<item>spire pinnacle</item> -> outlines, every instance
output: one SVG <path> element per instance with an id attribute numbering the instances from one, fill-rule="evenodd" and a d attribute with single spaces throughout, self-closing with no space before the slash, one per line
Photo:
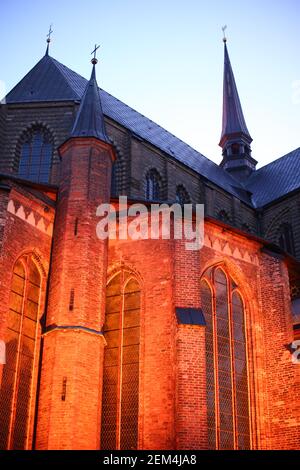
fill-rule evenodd
<path id="1" fill-rule="evenodd" d="M 223 114 L 222 133 L 220 145 L 222 146 L 222 142 L 224 139 L 232 134 L 236 134 L 238 133 L 242 134 L 251 142 L 251 138 L 246 125 L 238 92 L 232 68 L 228 52 L 226 40 L 224 42 L 224 68 L 223 91 Z"/>
<path id="2" fill-rule="evenodd" d="M 227 47 L 227 39 L 225 35 L 226 24 L 222 29 L 224 35 L 223 39 L 224 45 L 224 67 L 223 90 L 223 113 L 221 138 L 219 144 L 222 148 L 223 159 L 220 165 L 228 171 L 235 174 L 236 177 L 240 179 L 250 174 L 255 168 L 256 162 L 251 156 L 251 146 L 252 139 L 247 128 L 231 64 Z"/>
<path id="3" fill-rule="evenodd" d="M 95 48 L 92 52 L 94 55 L 91 61 L 93 65 L 91 76 L 84 93 L 71 134 L 71 137 L 94 137 L 105 142 L 109 143 L 109 140 L 106 134 L 104 119 L 101 102 L 98 85 L 97 84 L 95 68 L 98 61 L 96 57 L 96 53 L 100 46 L 95 45 Z"/>
<path id="4" fill-rule="evenodd" d="M 96 75 L 95 66 L 97 65 L 98 61 L 97 56 L 96 58 L 97 51 L 100 47 L 100 45 L 97 46 L 95 43 L 95 47 L 94 49 L 91 53 L 91 55 L 94 54 L 93 59 L 92 57 L 91 62 L 93 65 L 92 73 L 91 76 L 91 80 L 92 78 L 96 80 Z"/>
<path id="5" fill-rule="evenodd" d="M 51 35 L 53 32 L 52 27 L 53 25 L 51 24 L 49 28 L 49 31 L 47 35 L 47 46 L 45 55 L 48 56 L 49 54 L 49 48 L 51 40 Z"/>
<path id="6" fill-rule="evenodd" d="M 222 27 L 223 35 L 223 42 L 225 43 L 227 42 L 227 38 L 225 34 L 225 30 L 227 29 L 227 25 L 225 25 Z"/>
<path id="7" fill-rule="evenodd" d="M 91 61 L 92 64 L 95 65 L 98 63 L 98 60 L 96 56 L 97 52 L 97 51 L 100 47 L 100 45 L 97 46 L 95 43 L 95 47 L 94 49 L 91 53 L 91 55 L 94 54 L 94 55 Z"/>

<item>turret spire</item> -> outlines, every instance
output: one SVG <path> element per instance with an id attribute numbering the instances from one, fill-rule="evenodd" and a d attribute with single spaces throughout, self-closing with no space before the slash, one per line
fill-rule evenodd
<path id="1" fill-rule="evenodd" d="M 223 158 L 221 165 L 225 169 L 233 173 L 240 179 L 242 179 L 254 170 L 257 162 L 251 157 L 251 145 L 252 139 L 246 125 L 239 96 L 236 85 L 234 76 L 229 57 L 227 46 L 227 39 L 225 35 L 225 27 L 222 28 L 224 35 L 223 39 L 224 45 L 224 67 L 223 90 L 223 114 L 221 140 L 219 144 L 223 150 Z"/>
<path id="2" fill-rule="evenodd" d="M 98 61 L 96 57 L 96 52 L 100 46 L 96 46 L 92 53 L 94 56 L 91 61 L 93 65 L 91 76 L 85 90 L 75 122 L 71 133 L 71 137 L 94 137 L 108 143 L 110 142 L 106 134 L 104 119 L 98 86 L 97 84 L 95 67 Z"/>

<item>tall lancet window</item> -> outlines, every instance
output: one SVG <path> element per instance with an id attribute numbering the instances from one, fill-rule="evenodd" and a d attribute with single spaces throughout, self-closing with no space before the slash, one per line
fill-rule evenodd
<path id="1" fill-rule="evenodd" d="M 152 169 L 147 173 L 146 178 L 145 195 L 147 200 L 157 200 L 161 199 L 161 179 L 160 175 L 156 169 Z"/>
<path id="2" fill-rule="evenodd" d="M 219 267 L 215 267 L 206 271 L 201 281 L 201 294 L 202 306 L 206 320 L 206 364 L 207 386 L 208 426 L 208 443 L 209 449 L 250 449 L 251 445 L 250 430 L 250 421 L 248 391 L 247 358 L 245 325 L 243 300 L 235 283 L 225 271 Z"/>
<path id="3" fill-rule="evenodd" d="M 37 342 L 39 334 L 39 324 L 38 319 L 39 309 L 41 280 L 39 272 L 31 257 L 27 255 L 21 257 L 16 263 L 13 271 L 10 295 L 10 303 L 5 341 L 6 345 L 6 362 L 4 366 L 0 394 L 0 448 L 19 450 L 31 448 L 31 440 L 35 399 L 35 389 L 38 354 Z"/>
<path id="4" fill-rule="evenodd" d="M 123 270 L 113 278 L 107 286 L 106 311 L 104 330 L 104 336 L 107 344 L 105 350 L 104 359 L 102 413 L 101 438 L 101 449 L 107 449 L 111 450 L 118 449 L 125 450 L 138 448 L 139 375 L 140 316 L 140 288 L 136 279 L 127 270 Z"/>
<path id="5" fill-rule="evenodd" d="M 189 194 L 183 185 L 178 185 L 176 189 L 176 203 L 178 203 L 181 205 L 188 204 L 192 203 L 191 202 Z"/>
<path id="6" fill-rule="evenodd" d="M 45 183 L 49 182 L 51 165 L 53 150 L 53 143 L 49 132 L 41 126 L 34 126 L 22 136 L 21 142 L 19 164 L 18 174 L 21 178 L 30 180 L 36 182 Z"/>
<path id="7" fill-rule="evenodd" d="M 279 232 L 278 243 L 281 248 L 286 251 L 293 255 L 295 254 L 294 245 L 293 233 L 291 225 L 288 223 L 283 223 L 279 228 Z"/>

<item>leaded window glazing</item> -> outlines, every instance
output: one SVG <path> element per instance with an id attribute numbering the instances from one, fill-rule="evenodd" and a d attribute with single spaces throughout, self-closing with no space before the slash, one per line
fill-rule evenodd
<path id="1" fill-rule="evenodd" d="M 244 303 L 236 285 L 227 273 L 218 266 L 207 271 L 201 281 L 201 294 L 202 306 L 206 321 L 206 363 L 207 385 L 208 445 L 210 449 L 250 449 L 251 445 L 248 380 L 247 369 L 247 355 L 244 310 Z"/>

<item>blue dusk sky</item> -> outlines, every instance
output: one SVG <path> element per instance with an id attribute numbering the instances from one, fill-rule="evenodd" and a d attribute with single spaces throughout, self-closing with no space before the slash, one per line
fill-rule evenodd
<path id="1" fill-rule="evenodd" d="M 300 146 L 300 0 L 254 0 L 250 1 L 220 0 L 139 0 L 59 0 L 1 0 L 0 5 L 1 24 L 0 35 L 0 66 L 1 96 L 4 86 L 7 92 L 26 74 L 45 53 L 47 33 L 51 22 L 54 31 L 49 54 L 88 79 L 91 71 L 90 53 L 95 43 L 101 44 L 97 74 L 99 86 L 159 124 L 216 162 L 221 161 L 221 150 L 218 146 L 221 130 L 222 107 L 223 58 L 222 25 L 227 24 L 228 48 L 247 125 L 253 139 L 252 154 L 261 166 Z"/>

